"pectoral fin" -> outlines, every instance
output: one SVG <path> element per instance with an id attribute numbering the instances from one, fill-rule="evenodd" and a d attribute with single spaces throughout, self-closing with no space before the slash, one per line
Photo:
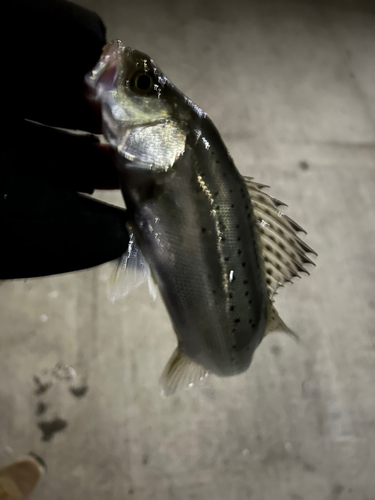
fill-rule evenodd
<path id="1" fill-rule="evenodd" d="M 151 297 L 155 300 L 156 296 L 156 287 L 152 278 L 150 268 L 138 246 L 135 241 L 133 232 L 128 227 L 129 237 L 129 242 L 127 251 L 118 259 L 114 263 L 113 274 L 109 286 L 108 294 L 109 298 L 112 302 L 125 297 L 143 283 L 148 283 L 149 293 Z"/>
<path id="2" fill-rule="evenodd" d="M 204 379 L 208 375 L 208 371 L 202 366 L 190 359 L 189 357 L 182 353 L 176 348 L 168 362 L 164 370 L 160 380 L 164 395 L 168 396 L 173 394 L 179 390 L 190 387 L 199 381 Z"/>

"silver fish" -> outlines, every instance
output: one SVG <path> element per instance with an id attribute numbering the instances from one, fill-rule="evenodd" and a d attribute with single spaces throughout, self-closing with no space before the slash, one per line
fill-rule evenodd
<path id="1" fill-rule="evenodd" d="M 218 131 L 205 113 L 173 85 L 149 57 L 116 41 L 106 47 L 98 64 L 86 79 L 102 109 L 104 135 L 116 152 L 123 193 L 135 239 L 151 269 L 168 311 L 178 340 L 178 346 L 167 365 L 162 376 L 164 392 L 171 395 L 178 387 L 190 385 L 210 372 L 220 376 L 231 376 L 247 371 L 256 348 L 267 333 L 276 330 L 289 331 L 276 312 L 272 298 L 277 289 L 305 269 L 304 263 L 313 263 L 306 253 L 316 253 L 297 236 L 300 226 L 278 209 L 283 204 L 262 191 L 264 186 L 240 175 Z"/>

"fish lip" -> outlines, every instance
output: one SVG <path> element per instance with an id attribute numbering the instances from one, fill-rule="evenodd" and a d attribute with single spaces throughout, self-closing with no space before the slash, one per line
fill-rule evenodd
<path id="1" fill-rule="evenodd" d="M 101 56 L 96 64 L 89 73 L 87 73 L 84 79 L 85 84 L 95 90 L 98 97 L 100 97 L 101 89 L 101 80 L 106 73 L 113 72 L 111 79 L 113 83 L 116 81 L 117 75 L 117 69 L 118 63 L 125 48 L 120 40 L 115 40 L 108 43 L 103 47 Z"/>

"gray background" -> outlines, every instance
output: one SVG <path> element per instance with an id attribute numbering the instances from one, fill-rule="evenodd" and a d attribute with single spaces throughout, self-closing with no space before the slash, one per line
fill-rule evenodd
<path id="1" fill-rule="evenodd" d="M 50 471 L 31 498 L 43 500 L 89 499 L 190 500 L 375 500 L 375 296 L 374 292 L 375 208 L 375 16 L 364 2 L 250 1 L 211 2 L 194 0 L 181 4 L 171 1 L 80 0 L 82 4 L 101 14 L 108 28 L 108 39 L 115 38 L 150 54 L 173 82 L 211 116 L 224 138 L 240 171 L 272 186 L 270 193 L 289 204 L 289 214 L 308 230 L 307 242 L 320 253 L 312 275 L 282 290 L 275 303 L 286 323 L 300 334 L 301 344 L 279 334 L 264 339 L 247 374 L 223 381 L 211 376 L 203 386 L 163 400 L 157 380 L 176 343 L 166 311 L 159 298 L 154 304 L 143 287 L 129 299 L 112 305 L 106 297 L 109 266 L 62 276 L 5 283 L 0 286 L 0 412 L 1 416 L 0 463 L 5 463 L 31 450 L 43 456 Z M 48 442 L 43 442 L 37 423 L 59 417 L 69 424 Z M 50 372 L 57 363 L 72 365 L 78 374 L 74 380 L 61 380 Z M 53 381 L 53 386 L 42 395 L 35 395 L 34 375 Z M 120 194 L 97 192 L 99 198 L 122 205 Z M 79 399 L 68 388 L 87 383 L 90 389 Z M 34 414 L 40 401 L 49 406 L 42 416 Z"/>

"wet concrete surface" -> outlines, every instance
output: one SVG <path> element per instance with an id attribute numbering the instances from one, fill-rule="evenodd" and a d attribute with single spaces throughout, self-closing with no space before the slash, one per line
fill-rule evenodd
<path id="1" fill-rule="evenodd" d="M 375 90 L 375 16 L 366 2 L 312 2 L 270 1 L 202 2 L 133 2 L 81 0 L 81 4 L 99 12 L 108 27 L 108 39 L 117 38 L 151 55 L 173 82 L 208 113 L 220 131 L 241 173 L 271 186 L 270 193 L 290 205 L 286 212 L 309 232 L 306 241 L 319 253 L 316 270 L 276 296 L 276 305 L 284 321 L 302 340 L 298 343 L 286 336 L 275 335 L 262 341 L 248 373 L 224 381 L 210 376 L 203 385 L 168 399 L 160 397 L 159 377 L 176 344 L 169 318 L 159 298 L 154 304 L 142 287 L 131 298 L 113 304 L 107 300 L 109 265 L 64 276 L 4 283 L 0 287 L 0 463 L 5 463 L 32 450 L 46 462 L 49 470 L 31 499 L 90 500 L 96 499 L 183 500 L 375 500 L 375 400 L 374 395 L 375 361 Z M 94 195 L 108 202 L 123 205 L 120 194 L 99 192 Z"/>
<path id="2" fill-rule="evenodd" d="M 56 433 L 64 430 L 68 425 L 67 421 L 60 418 L 56 418 L 50 421 L 42 421 L 37 424 L 42 433 L 42 441 L 50 441 Z"/>

